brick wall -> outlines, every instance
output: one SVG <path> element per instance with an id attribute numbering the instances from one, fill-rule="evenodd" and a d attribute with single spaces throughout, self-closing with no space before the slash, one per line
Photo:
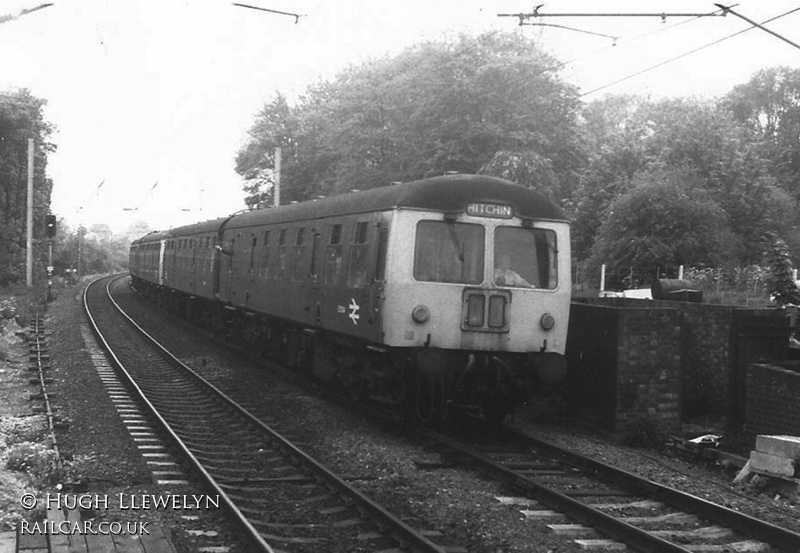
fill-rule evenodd
<path id="1" fill-rule="evenodd" d="M 681 344 L 683 359 L 683 371 L 681 388 L 683 416 L 690 417 L 696 415 L 726 415 L 729 411 L 728 403 L 730 396 L 731 344 L 733 329 L 733 315 L 734 307 L 718 305 L 680 302 L 677 306 L 681 316 Z"/>
<path id="2" fill-rule="evenodd" d="M 746 355 L 760 356 L 765 351 L 774 351 L 773 347 L 762 343 L 751 352 L 742 349 L 743 335 L 751 331 L 737 326 L 742 313 L 772 320 L 786 319 L 785 315 L 773 309 L 745 309 L 734 306 L 655 300 L 641 300 L 626 298 L 584 298 L 576 301 L 582 303 L 621 309 L 636 308 L 659 309 L 666 308 L 676 310 L 679 314 L 679 323 L 681 334 L 679 347 L 682 359 L 682 368 L 680 397 L 682 417 L 689 417 L 697 415 L 728 416 L 735 410 L 731 403 L 744 399 L 737 399 L 737 391 L 733 387 L 736 380 L 731 376 L 737 368 L 737 363 L 748 362 L 737 358 Z M 776 350 L 775 355 L 767 358 L 780 358 Z M 745 368 L 744 363 L 740 369 L 743 375 Z M 773 338 L 761 337 L 768 341 Z"/>
<path id="3" fill-rule="evenodd" d="M 725 415 L 728 411 L 729 389 L 729 376 L 731 364 L 732 313 L 735 308 L 731 306 L 656 300 L 639 300 L 627 298 L 585 298 L 577 301 L 593 305 L 599 305 L 621 309 L 642 309 L 651 310 L 672 309 L 678 313 L 680 332 L 680 342 L 675 346 L 681 357 L 680 408 L 683 416 L 691 416 L 699 414 Z"/>
<path id="4" fill-rule="evenodd" d="M 697 415 L 726 417 L 738 425 L 744 415 L 746 366 L 757 358 L 782 359 L 780 352 L 787 342 L 786 316 L 773 309 L 750 309 L 710 304 L 619 298 L 583 298 L 572 303 L 567 355 L 572 375 L 565 384 L 573 388 L 569 402 L 575 412 L 586 411 L 585 418 L 605 428 L 618 429 L 632 420 L 644 417 L 670 427 L 689 417 Z M 597 395 L 613 398 L 604 403 Z M 609 340 L 615 347 L 609 352 Z"/>
<path id="5" fill-rule="evenodd" d="M 680 404 L 681 361 L 680 348 L 681 330 L 679 313 L 672 307 L 618 306 L 610 307 L 585 303 L 573 303 L 571 311 L 567 354 L 570 370 L 565 386 L 565 395 L 569 407 L 574 416 L 587 422 L 618 433 L 624 432 L 629 425 L 644 422 L 655 424 L 663 431 L 674 432 L 680 428 Z"/>
<path id="6" fill-rule="evenodd" d="M 664 308 L 644 309 L 627 308 L 621 310 L 618 329 L 617 376 L 617 393 L 616 430 L 622 430 L 631 422 L 646 421 L 654 423 L 662 430 L 673 432 L 680 428 L 680 404 L 681 362 L 680 343 L 681 331 L 679 314 L 676 310 Z"/>
<path id="7" fill-rule="evenodd" d="M 754 364 L 748 365 L 747 376 L 747 401 L 746 406 L 747 418 L 746 429 L 749 433 L 758 434 L 780 434 L 800 436 L 800 372 L 769 364 Z"/>

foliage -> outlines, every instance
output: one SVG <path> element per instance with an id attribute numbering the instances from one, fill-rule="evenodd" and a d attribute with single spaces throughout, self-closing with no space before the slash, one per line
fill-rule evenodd
<path id="1" fill-rule="evenodd" d="M 6 468 L 15 471 L 24 472 L 30 475 L 38 485 L 54 484 L 60 479 L 61 475 L 56 451 L 41 443 L 31 442 L 22 442 L 9 447 L 6 457 Z"/>
<path id="2" fill-rule="evenodd" d="M 743 265 L 758 263 L 768 245 L 767 235 L 780 231 L 800 250 L 797 203 L 774 176 L 769 158 L 751 141 L 751 133 L 731 115 L 725 104 L 684 98 L 655 101 L 622 96 L 607 98 L 589 105 L 584 112 L 584 132 L 586 138 L 588 161 L 572 203 L 575 207 L 574 250 L 578 258 L 585 258 L 600 245 L 595 244 L 609 206 L 630 191 L 639 181 L 664 169 L 691 173 L 694 188 L 705 193 L 724 214 L 728 223 L 718 227 L 726 256 Z M 627 240 L 652 241 L 648 227 L 630 229 L 642 233 L 620 237 Z M 657 265 L 669 265 L 670 259 L 665 259 Z M 692 264 L 706 261 L 691 259 Z"/>
<path id="3" fill-rule="evenodd" d="M 768 268 L 767 277 L 767 290 L 779 305 L 784 305 L 788 303 L 795 303 L 798 296 L 797 289 L 793 275 L 793 269 L 787 246 L 785 242 L 778 237 L 773 243 L 772 247 L 767 257 Z"/>
<path id="4" fill-rule="evenodd" d="M 773 67 L 763 69 L 754 74 L 748 82 L 734 87 L 722 100 L 724 105 L 738 123 L 742 124 L 751 134 L 751 141 L 771 163 L 773 174 L 784 189 L 791 192 L 795 198 L 800 199 L 800 143 L 797 138 L 800 134 L 800 69 L 785 67 Z"/>
<path id="5" fill-rule="evenodd" d="M 392 58 L 379 59 L 341 72 L 335 79 L 310 87 L 294 107 L 280 94 L 262 109 L 250 131 L 251 138 L 236 158 L 236 171 L 247 179 L 246 191 L 251 206 L 270 202 L 271 186 L 270 175 L 264 171 L 274 166 L 274 148 L 282 147 L 281 194 L 291 201 L 406 181 L 452 171 L 471 173 L 484 172 L 509 176 L 521 184 L 545 189 L 556 198 L 566 201 L 574 184 L 575 168 L 581 164 L 575 104 L 564 100 L 575 92 L 557 77 L 554 61 L 529 40 L 518 34 L 490 33 L 475 37 L 462 36 L 455 40 L 419 44 Z"/>
<path id="6" fill-rule="evenodd" d="M 725 213 L 709 194 L 697 186 L 697 176 L 687 171 L 659 169 L 637 175 L 632 183 L 632 190 L 616 199 L 605 213 L 593 249 L 592 261 L 596 266 L 604 263 L 620 267 L 661 267 L 663 272 L 676 272 L 679 266 L 696 263 L 718 265 L 729 257 L 731 239 L 726 239 L 727 222 Z"/>
<path id="7" fill-rule="evenodd" d="M 15 92 L 0 93 L 0 287 L 25 279 L 26 222 L 28 166 L 28 139 L 34 139 L 34 171 L 33 176 L 34 194 L 33 203 L 39 209 L 34 209 L 34 238 L 44 237 L 44 217 L 49 206 L 52 182 L 46 175 L 48 154 L 56 149 L 48 140 L 54 128 L 44 120 L 42 112 L 46 102 L 33 96 L 26 89 Z"/>
<path id="8" fill-rule="evenodd" d="M 151 229 L 146 223 L 136 222 L 120 234 L 114 234 L 108 225 L 92 225 L 89 229 L 82 226 L 75 230 L 71 229 L 64 221 L 59 221 L 59 233 L 54 242 L 53 257 L 54 275 L 58 277 L 67 277 L 71 280 L 73 270 L 83 275 L 119 272 L 127 269 L 130 242 L 148 233 Z"/>
<path id="9" fill-rule="evenodd" d="M 574 220 L 572 234 L 573 250 L 580 260 L 588 258 L 605 211 L 616 198 L 630 190 L 632 177 L 645 168 L 650 158 L 645 148 L 646 140 L 652 133 L 646 114 L 648 102 L 640 98 L 628 96 L 611 96 L 588 104 L 583 111 L 582 130 L 588 161 L 580 176 L 578 187 L 572 199 Z"/>

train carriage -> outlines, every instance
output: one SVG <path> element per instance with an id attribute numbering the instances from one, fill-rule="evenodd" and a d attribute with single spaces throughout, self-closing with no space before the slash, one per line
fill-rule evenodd
<path id="1" fill-rule="evenodd" d="M 443 418 L 454 405 L 478 410 L 496 420 L 511 412 L 536 383 L 554 383 L 566 373 L 564 357 L 570 295 L 569 223 L 560 209 L 540 194 L 500 179 L 469 175 L 454 175 L 395 185 L 276 208 L 246 212 L 226 218 L 144 237 L 132 245 L 131 274 L 136 285 L 168 290 L 182 312 L 251 349 L 274 356 L 350 391 L 354 396 L 407 407 L 418 419 Z M 154 274 L 152 258 L 144 271 L 140 249 L 161 253 L 160 274 Z"/>

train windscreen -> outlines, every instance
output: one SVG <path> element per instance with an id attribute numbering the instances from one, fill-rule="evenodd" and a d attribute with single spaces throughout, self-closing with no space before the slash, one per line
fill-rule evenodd
<path id="1" fill-rule="evenodd" d="M 554 289 L 558 286 L 556 236 L 554 231 L 548 229 L 511 227 L 496 227 L 494 237 L 494 283 L 499 286 L 550 289 Z"/>
<path id="2" fill-rule="evenodd" d="M 479 284 L 483 281 L 484 265 L 484 227 L 480 225 L 439 221 L 421 221 L 417 227 L 414 261 L 414 277 L 421 281 L 466 284 Z"/>

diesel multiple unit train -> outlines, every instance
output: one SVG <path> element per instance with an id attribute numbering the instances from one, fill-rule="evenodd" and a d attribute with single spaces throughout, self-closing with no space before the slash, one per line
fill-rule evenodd
<path id="1" fill-rule="evenodd" d="M 535 192 L 499 178 L 470 175 L 449 175 L 245 213 L 149 234 L 131 243 L 130 270 L 133 287 L 168 310 L 198 324 L 252 352 L 274 359 L 348 392 L 355 399 L 368 399 L 400 409 L 420 421 L 441 420 L 455 407 L 482 414 L 488 420 L 502 420 L 538 386 L 555 384 L 566 375 L 565 348 L 571 290 L 569 222 L 554 203 Z"/>

